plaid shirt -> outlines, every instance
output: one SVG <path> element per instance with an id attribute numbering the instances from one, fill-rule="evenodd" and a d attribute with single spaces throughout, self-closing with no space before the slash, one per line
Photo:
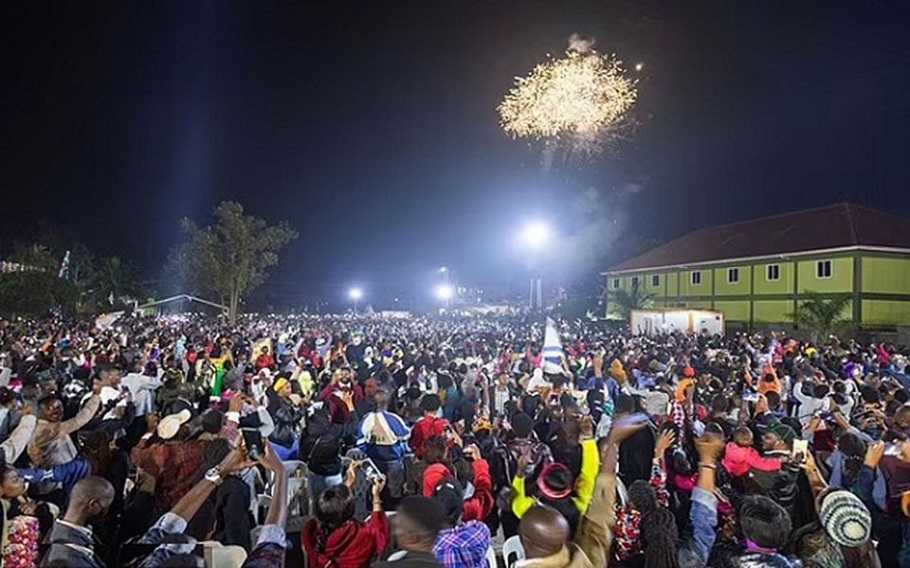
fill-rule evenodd
<path id="1" fill-rule="evenodd" d="M 478 521 L 471 521 L 456 528 L 440 531 L 436 539 L 433 549 L 434 555 L 444 568 L 492 568 L 487 566 L 486 555 L 491 543 L 491 533 L 486 524 Z"/>
<path id="2" fill-rule="evenodd" d="M 167 442 L 149 445 L 147 439 L 142 439 L 132 452 L 132 460 L 135 465 L 151 474 L 156 479 L 155 494 L 155 502 L 159 510 L 168 511 L 191 489 L 203 462 L 204 442 L 197 440 L 191 441 Z"/>
<path id="3" fill-rule="evenodd" d="M 134 449 L 131 455 L 132 462 L 138 467 L 150 473 L 156 478 L 155 503 L 163 511 L 169 511 L 192 487 L 203 462 L 203 454 L 207 442 L 203 440 L 183 441 L 167 441 L 155 444 L 148 444 L 148 438 L 143 438 Z M 232 420 L 227 420 L 218 437 L 227 439 L 232 446 L 236 445 L 239 434 L 237 423 Z"/>

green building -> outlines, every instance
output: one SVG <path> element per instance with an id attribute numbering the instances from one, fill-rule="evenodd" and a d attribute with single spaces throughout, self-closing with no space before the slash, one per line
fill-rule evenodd
<path id="1" fill-rule="evenodd" d="M 654 308 L 675 307 L 718 310 L 724 313 L 728 327 L 758 328 L 791 324 L 796 305 L 810 292 L 833 295 L 852 294 L 852 321 L 862 329 L 887 329 L 910 325 L 910 220 L 850 204 L 841 204 L 696 231 L 622 263 L 603 273 L 608 291 L 638 287 L 642 291 L 654 295 Z"/>

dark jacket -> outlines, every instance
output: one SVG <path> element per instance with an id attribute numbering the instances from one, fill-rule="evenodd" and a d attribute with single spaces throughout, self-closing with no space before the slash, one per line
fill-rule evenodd
<path id="1" fill-rule="evenodd" d="M 273 419 L 274 423 L 274 430 L 269 438 L 273 442 L 287 448 L 291 448 L 299 438 L 300 432 L 300 423 L 305 414 L 302 409 L 295 407 L 288 401 L 280 397 L 275 397 L 270 403 L 269 408 L 269 412 Z"/>
<path id="2" fill-rule="evenodd" d="M 86 568 L 103 568 L 104 564 L 94 551 L 96 542 L 94 535 L 88 530 L 80 530 L 63 523 L 61 520 L 57 520 L 45 540 L 45 544 L 50 545 L 48 550 L 43 559 L 41 565 L 47 565 L 56 561 L 63 561 L 62 565 Z"/>
<path id="3" fill-rule="evenodd" d="M 299 450 L 300 459 L 306 462 L 310 471 L 316 475 L 329 476 L 341 474 L 341 458 L 342 448 L 344 444 L 345 430 L 341 425 L 328 423 L 328 414 L 321 410 L 312 416 L 304 435 Z"/>

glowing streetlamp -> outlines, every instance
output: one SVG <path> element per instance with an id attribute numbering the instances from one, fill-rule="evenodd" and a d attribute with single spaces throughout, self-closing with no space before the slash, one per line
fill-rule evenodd
<path id="1" fill-rule="evenodd" d="M 549 224 L 542 220 L 534 220 L 525 224 L 519 236 L 522 246 L 529 251 L 529 259 L 543 251 L 548 245 L 552 239 L 553 233 Z M 531 272 L 529 291 L 529 308 L 535 308 L 539 309 L 543 307 L 542 290 L 542 282 L 541 278 L 535 276 L 534 272 L 533 259 L 529 264 L 529 268 Z"/>
<path id="2" fill-rule="evenodd" d="M 451 285 L 447 284 L 440 284 L 436 289 L 436 295 L 438 299 L 442 301 L 447 303 L 454 297 L 455 291 Z"/>
<path id="3" fill-rule="evenodd" d="M 363 297 L 363 291 L 359 288 L 353 288 L 349 290 L 349 298 L 353 301 L 354 307 L 354 312 L 357 312 L 358 303 Z"/>
<path id="4" fill-rule="evenodd" d="M 543 221 L 538 220 L 527 223 L 523 228 L 520 236 L 523 244 L 532 251 L 538 251 L 543 249 L 549 242 L 552 236 L 552 231 L 549 225 Z"/>

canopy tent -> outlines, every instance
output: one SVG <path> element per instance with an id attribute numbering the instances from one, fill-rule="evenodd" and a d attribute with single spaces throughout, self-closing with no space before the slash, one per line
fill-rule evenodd
<path id="1" fill-rule="evenodd" d="M 178 306 L 183 303 L 196 303 L 216 309 L 221 313 L 225 315 L 228 311 L 228 307 L 221 304 L 190 295 L 186 294 L 182 294 L 171 297 L 154 301 L 138 306 L 136 309 L 145 314 L 149 314 L 153 311 L 159 313 L 165 310 L 169 307 Z"/>

